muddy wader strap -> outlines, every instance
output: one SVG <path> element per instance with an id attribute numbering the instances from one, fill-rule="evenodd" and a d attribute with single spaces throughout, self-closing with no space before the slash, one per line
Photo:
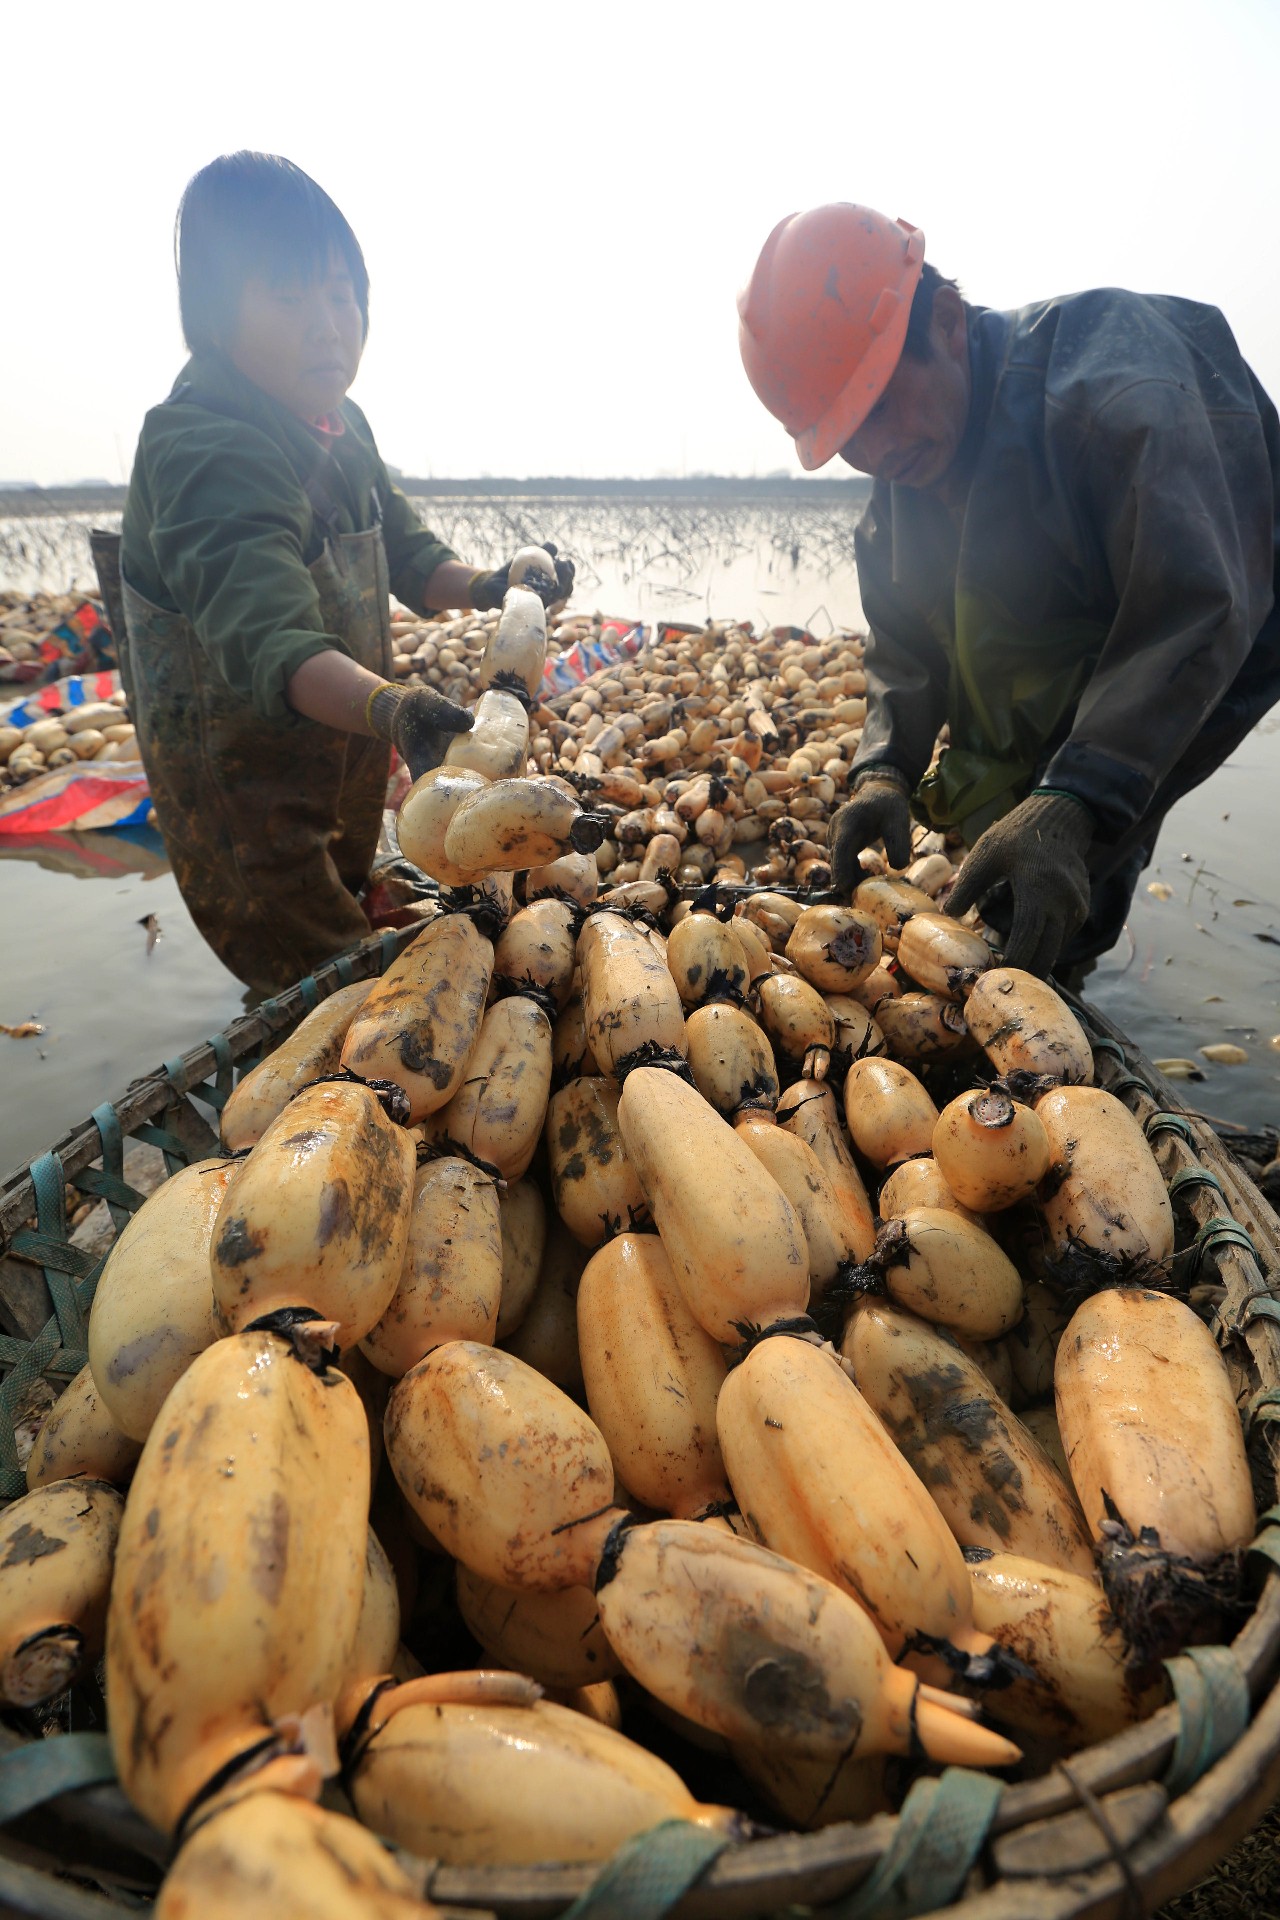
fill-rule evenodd
<path id="1" fill-rule="evenodd" d="M 835 1920 L 905 1920 L 951 1904 L 960 1891 L 984 1843 L 1005 1787 L 1003 1782 L 968 1769 L 950 1767 L 938 1778 L 917 1779 L 904 1801 L 892 1843 L 868 1878 L 848 1897 L 823 1910 Z"/>
<path id="2" fill-rule="evenodd" d="M 680 1820 L 670 1820 L 636 1836 L 622 1846 L 598 1876 L 592 1887 L 561 1916 L 561 1920 L 662 1920 L 730 1843 L 729 1836 Z"/>
<path id="3" fill-rule="evenodd" d="M 0 1756 L 0 1825 L 12 1822 L 52 1799 L 75 1790 L 114 1782 L 117 1777 L 108 1735 L 94 1732 L 74 1732 L 31 1741 Z"/>
<path id="4" fill-rule="evenodd" d="M 1179 1730 L 1172 1758 L 1162 1784 L 1172 1799 L 1188 1791 L 1216 1761 L 1240 1739 L 1249 1723 L 1250 1709 L 1248 1685 L 1236 1657 L 1228 1647 L 1192 1647 L 1186 1654 L 1164 1661 L 1179 1711 Z"/>

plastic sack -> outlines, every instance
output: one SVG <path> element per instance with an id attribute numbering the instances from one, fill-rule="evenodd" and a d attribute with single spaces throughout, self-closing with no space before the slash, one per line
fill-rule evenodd
<path id="1" fill-rule="evenodd" d="M 608 619 L 603 622 L 600 634 L 584 637 L 547 661 L 541 687 L 541 697 L 545 698 L 571 691 L 594 673 L 623 659 L 635 657 L 647 643 L 648 631 L 642 624 Z"/>

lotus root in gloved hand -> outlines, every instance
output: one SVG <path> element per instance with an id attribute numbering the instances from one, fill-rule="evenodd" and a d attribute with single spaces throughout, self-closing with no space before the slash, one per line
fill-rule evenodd
<path id="1" fill-rule="evenodd" d="M 1089 915 L 1090 883 L 1085 857 L 1094 834 L 1094 819 L 1082 802 L 1064 793 L 1038 790 L 984 832 L 963 865 L 947 903 L 947 913 L 958 917 L 1005 885 L 1011 894 L 1004 963 L 1044 977 Z M 992 923 L 1003 918 L 997 905 Z"/>
<path id="2" fill-rule="evenodd" d="M 441 764 L 452 736 L 472 729 L 473 714 L 430 688 L 405 689 L 387 683 L 377 688 L 370 697 L 365 714 L 374 735 L 392 743 L 405 762 L 414 781 Z"/>
<path id="3" fill-rule="evenodd" d="M 470 583 L 471 605 L 478 610 L 500 609 L 509 586 L 523 585 L 538 594 L 544 605 L 549 607 L 568 600 L 572 592 L 575 574 L 574 561 L 560 555 L 554 543 L 546 542 L 539 548 L 524 548 L 506 565 L 492 572 L 478 571 Z M 533 556 L 540 553 L 547 556 L 545 563 L 535 562 Z"/>
<path id="4" fill-rule="evenodd" d="M 907 777 L 894 767 L 877 765 L 855 776 L 854 797 L 837 811 L 832 820 L 830 834 L 832 881 L 838 892 L 848 893 L 864 876 L 857 856 L 878 840 L 882 841 L 890 868 L 901 871 L 911 860 L 911 823 Z"/>

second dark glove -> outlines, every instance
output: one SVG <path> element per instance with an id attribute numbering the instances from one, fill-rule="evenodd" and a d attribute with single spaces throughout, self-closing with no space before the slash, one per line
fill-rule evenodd
<path id="1" fill-rule="evenodd" d="M 856 778 L 853 798 L 836 811 L 832 819 L 829 836 L 833 887 L 847 894 L 865 877 L 857 856 L 878 840 L 883 843 L 888 864 L 897 871 L 907 867 L 911 858 L 911 823 L 907 777 L 891 765 L 868 768 Z"/>
<path id="2" fill-rule="evenodd" d="M 388 684 L 374 691 L 367 706 L 367 718 L 375 735 L 390 742 L 400 754 L 414 780 L 441 763 L 453 735 L 471 730 L 473 714 L 429 688 L 405 689 Z"/>
<path id="3" fill-rule="evenodd" d="M 551 606 L 568 599 L 572 593 L 575 575 L 574 563 L 566 557 L 560 556 L 554 543 L 547 542 L 542 544 L 552 563 L 543 581 L 527 580 L 525 584 L 538 593 L 545 606 Z M 478 573 L 471 582 L 470 593 L 472 605 L 478 610 L 492 610 L 500 607 L 507 591 L 511 562 L 491 573 Z"/>
<path id="4" fill-rule="evenodd" d="M 1093 837 L 1095 820 L 1082 801 L 1060 792 L 1035 792 L 985 830 L 964 862 L 947 902 L 946 911 L 957 918 L 1005 885 L 1013 899 L 1004 953 L 1005 965 L 1046 977 L 1065 947 L 1088 918 L 1091 884 L 1085 857 Z"/>

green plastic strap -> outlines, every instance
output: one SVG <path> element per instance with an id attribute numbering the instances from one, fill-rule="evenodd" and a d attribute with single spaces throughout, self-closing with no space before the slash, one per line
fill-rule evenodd
<path id="1" fill-rule="evenodd" d="M 893 1842 L 867 1880 L 843 1901 L 823 1910 L 837 1920 L 901 1920 L 949 1905 L 957 1896 L 984 1843 L 1003 1791 L 1003 1783 L 986 1775 L 953 1766 L 936 1779 L 917 1779 L 904 1801 Z"/>
<path id="2" fill-rule="evenodd" d="M 124 1179 L 124 1138 L 119 1116 L 112 1104 L 105 1102 L 94 1109 L 91 1116 L 102 1142 L 102 1172 L 87 1168 L 73 1180 L 77 1189 L 104 1199 L 117 1232 L 121 1231 L 131 1216 L 143 1203 L 144 1196 L 136 1192 Z"/>
<path id="3" fill-rule="evenodd" d="M 1214 1216 L 1199 1229 L 1192 1247 L 1190 1266 L 1193 1274 L 1198 1272 L 1206 1256 L 1221 1246 L 1231 1245 L 1243 1248 L 1258 1262 L 1257 1250 L 1248 1232 L 1235 1221 L 1225 1216 Z"/>
<path id="4" fill-rule="evenodd" d="M 1275 1570 L 1280 1571 L 1280 1505 L 1267 1510 L 1259 1517 L 1259 1531 L 1247 1552 L 1269 1560 Z"/>
<path id="5" fill-rule="evenodd" d="M 44 1356 L 39 1367 L 25 1376 L 28 1380 L 38 1374 L 70 1380 L 88 1363 L 88 1350 L 62 1347 L 58 1342 L 56 1320 L 51 1320 L 38 1338 Z M 36 1344 L 17 1336 L 0 1335 L 0 1368 L 10 1369 L 26 1364 Z M 51 1328 L 53 1332 L 52 1342 L 44 1341 Z"/>
<path id="6" fill-rule="evenodd" d="M 178 1136 L 167 1129 L 151 1125 L 141 1125 L 133 1129 L 134 1137 L 159 1148 L 165 1159 L 167 1174 L 172 1175 L 190 1164 L 190 1154 L 185 1144 Z"/>
<path id="7" fill-rule="evenodd" d="M 1090 1043 L 1094 1054 L 1105 1054 L 1114 1057 L 1121 1065 L 1127 1069 L 1128 1063 L 1125 1051 L 1119 1043 L 1106 1036 L 1094 1036 L 1090 1034 Z"/>
<path id="8" fill-rule="evenodd" d="M 1150 1096 L 1151 1090 L 1143 1080 L 1130 1072 L 1126 1072 L 1115 1079 L 1105 1090 L 1117 1098 L 1132 1088 L 1136 1088 L 1144 1094 Z"/>
<path id="9" fill-rule="evenodd" d="M 343 953 L 334 961 L 334 969 L 338 980 L 343 986 L 350 985 L 354 981 L 355 975 L 352 956 Z"/>
<path id="10" fill-rule="evenodd" d="M 1195 1145 L 1189 1122 L 1184 1115 L 1159 1109 L 1147 1118 L 1144 1127 L 1148 1140 L 1163 1132 L 1177 1133 L 1190 1147 Z"/>
<path id="11" fill-rule="evenodd" d="M 1180 1716 L 1178 1738 L 1163 1784 L 1172 1799 L 1189 1790 L 1218 1759 L 1240 1739 L 1250 1721 L 1249 1688 L 1239 1664 L 1229 1647 L 1190 1648 L 1185 1654 L 1163 1662 L 1172 1684 Z"/>
<path id="12" fill-rule="evenodd" d="M 1170 1180 L 1168 1190 L 1171 1199 L 1176 1198 L 1186 1191 L 1206 1186 L 1225 1198 L 1224 1190 L 1218 1177 L 1209 1169 L 1197 1165 L 1179 1170 Z"/>
<path id="13" fill-rule="evenodd" d="M 114 1781 L 117 1777 L 108 1737 L 102 1733 L 80 1732 L 57 1735 L 22 1745 L 0 1756 L 0 1824 L 9 1823 L 48 1801 L 70 1791 Z"/>
<path id="14" fill-rule="evenodd" d="M 22 1231 L 11 1242 L 16 1252 L 29 1246 L 42 1265 L 63 1344 L 84 1347 L 87 1335 L 83 1312 L 70 1276 L 86 1277 L 96 1265 L 91 1255 L 67 1245 L 68 1226 L 65 1203 L 65 1177 L 60 1157 L 55 1153 L 47 1153 L 31 1164 L 31 1177 L 37 1200 L 37 1232 Z"/>
<path id="15" fill-rule="evenodd" d="M 638 1835 L 623 1845 L 601 1872 L 590 1889 L 563 1914 L 560 1920 L 662 1920 L 729 1844 L 729 1836 L 683 1821 L 672 1819 Z"/>
<path id="16" fill-rule="evenodd" d="M 1280 1323 L 1280 1301 L 1263 1292 L 1249 1296 L 1244 1303 L 1233 1331 L 1242 1331 L 1258 1319 L 1268 1319 Z"/>
<path id="17" fill-rule="evenodd" d="M 297 983 L 297 989 L 305 1007 L 308 1012 L 312 1011 L 319 1005 L 320 997 L 317 983 L 314 976 L 309 974 Z"/>
<path id="18" fill-rule="evenodd" d="M 397 954 L 397 936 L 395 930 L 387 929 L 382 932 L 380 939 L 380 971 L 384 971 L 391 965 Z"/>
<path id="19" fill-rule="evenodd" d="M 1245 1409 L 1245 1421 L 1246 1435 L 1251 1433 L 1255 1424 L 1259 1420 L 1265 1421 L 1280 1420 L 1280 1387 L 1261 1389 L 1250 1398 Z"/>

